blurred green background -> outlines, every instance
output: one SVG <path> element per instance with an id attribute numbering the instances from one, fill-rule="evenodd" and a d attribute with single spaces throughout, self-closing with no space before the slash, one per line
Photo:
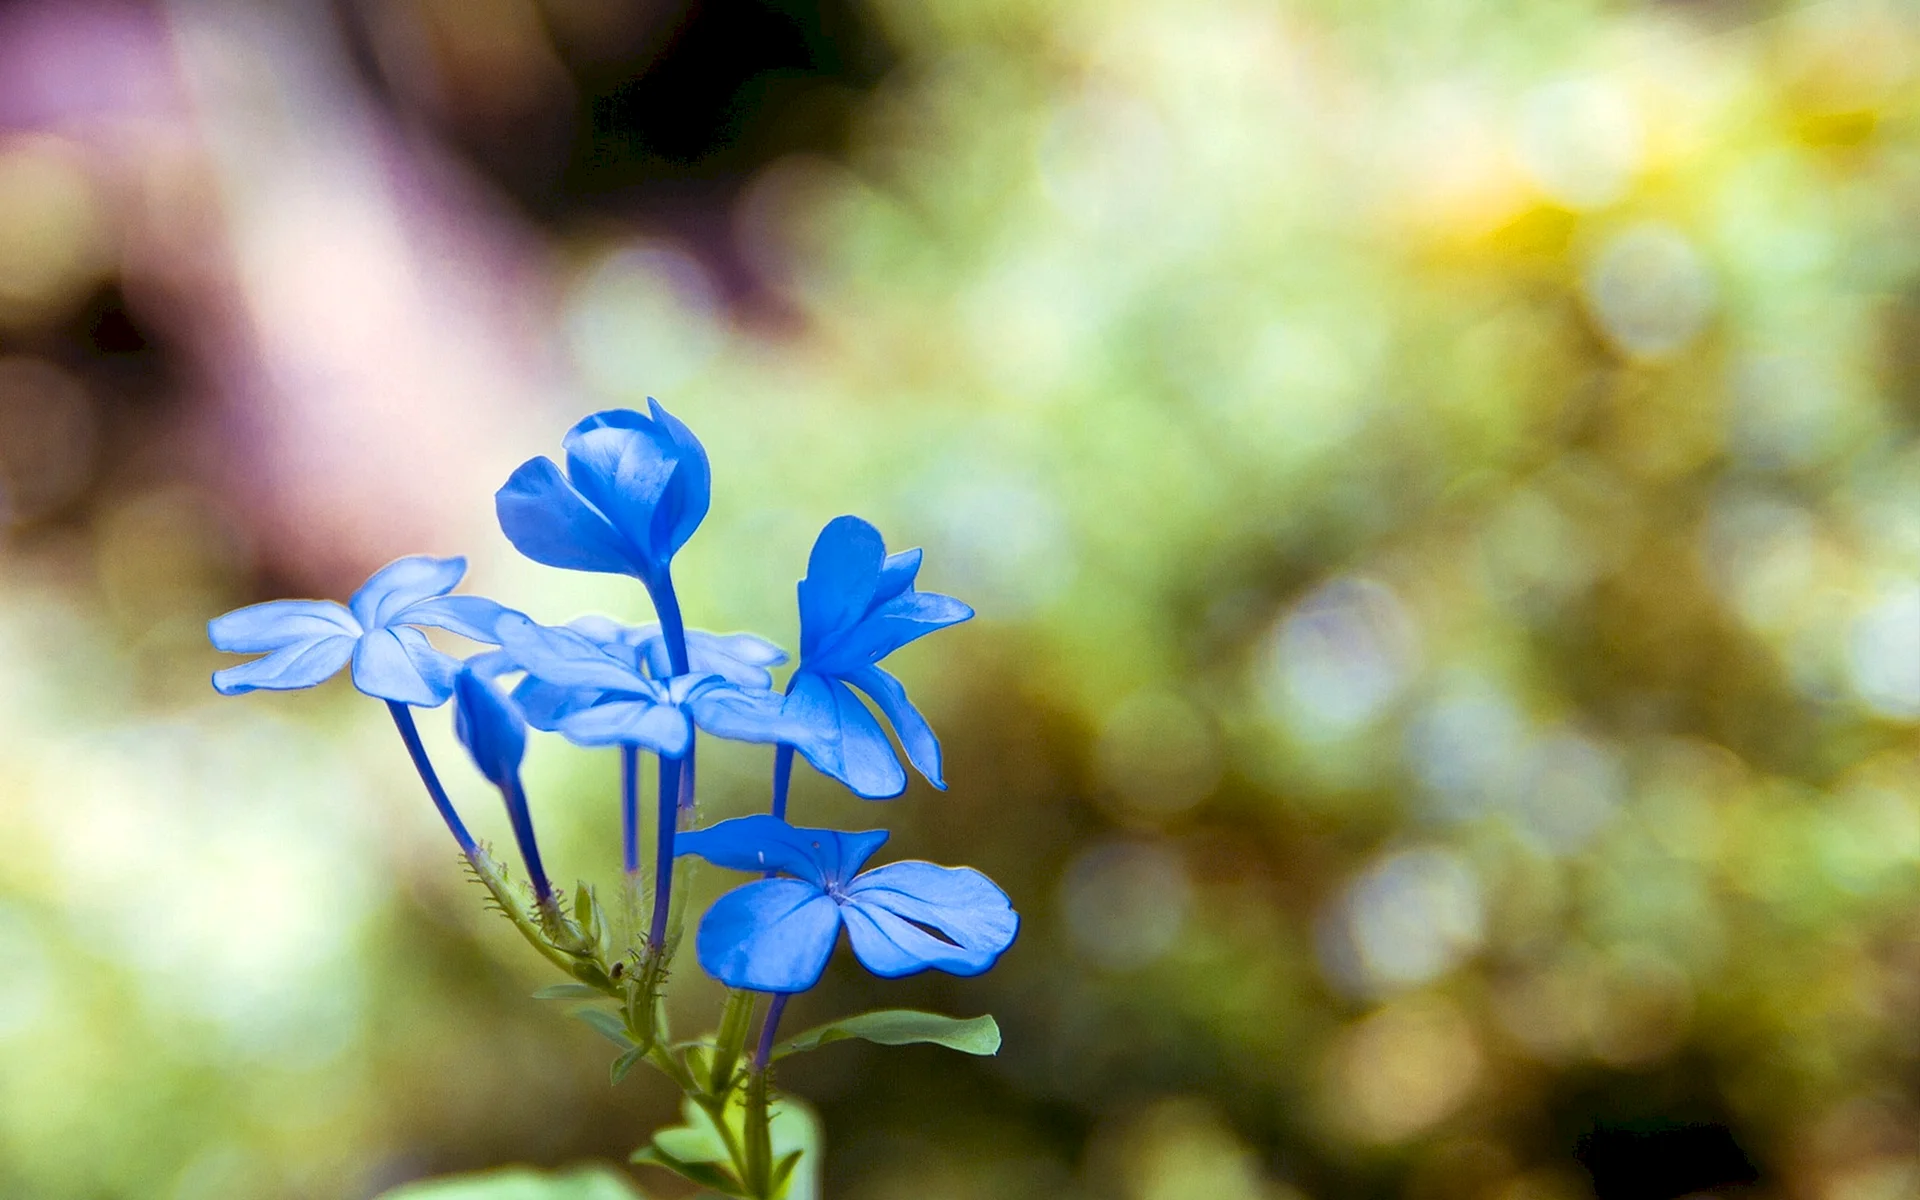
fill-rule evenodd
<path id="1" fill-rule="evenodd" d="M 1920 18 L 1904 3 L 1077 0 L 338 0 L 12 0 L 0 13 L 0 992 L 0 1196 L 34 1198 L 354 1198 L 442 1170 L 623 1158 L 675 1104 L 652 1078 L 606 1086 L 607 1046 L 528 994 L 548 978 L 505 923 L 483 912 L 379 708 L 347 688 L 223 701 L 208 689 L 207 617 L 273 595 L 341 595 L 398 553 L 469 554 L 474 588 L 554 622 L 588 611 L 646 618 L 638 586 L 520 562 L 491 523 L 491 489 L 587 410 L 659 396 L 705 439 L 715 466 L 714 512 L 679 564 L 690 621 L 795 642 L 792 586 L 819 525 L 851 510 L 928 553 L 922 583 L 973 602 L 981 617 L 893 659 L 946 742 L 951 790 L 867 806 L 801 769 L 796 818 L 895 828 L 889 853 L 980 865 L 1010 891 L 1026 925 L 995 973 L 881 982 L 841 960 L 791 1024 L 881 1005 L 996 1013 L 1007 1037 L 997 1060 L 846 1044 L 794 1062 L 780 1083 L 819 1107 L 828 1137 L 824 1195 L 851 1200 L 1666 1200 L 1684 1195 L 1886 1200 L 1920 1195 Z M 530 787 L 557 874 L 608 877 L 616 867 L 612 761 L 542 740 Z M 709 817 L 763 805 L 770 754 L 726 746 L 702 761 Z M 458 758 L 442 711 L 423 720 L 462 809 L 498 842 L 504 815 Z M 677 1019 L 710 1020 L 719 992 L 686 965 Z"/>

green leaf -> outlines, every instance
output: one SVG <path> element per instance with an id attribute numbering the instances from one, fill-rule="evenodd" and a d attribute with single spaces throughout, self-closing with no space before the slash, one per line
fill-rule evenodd
<path id="1" fill-rule="evenodd" d="M 619 1016 L 603 1009 L 587 1008 L 575 1011 L 572 1015 L 586 1023 L 611 1041 L 624 1049 L 633 1049 L 635 1044 L 628 1034 L 624 1023 Z"/>
<path id="2" fill-rule="evenodd" d="M 774 1053 L 775 1059 L 812 1050 L 835 1041 L 857 1038 L 882 1045 L 935 1044 L 973 1055 L 996 1055 L 1001 1045 L 1001 1033 L 992 1015 L 963 1019 L 912 1010 L 879 1010 L 832 1022 L 805 1032 L 781 1044 Z"/>
<path id="3" fill-rule="evenodd" d="M 775 1166 L 771 1178 L 773 1192 L 776 1197 L 789 1197 L 789 1185 L 795 1169 L 803 1158 L 804 1150 L 796 1149 L 783 1156 Z"/>
<path id="4" fill-rule="evenodd" d="M 632 1068 L 645 1058 L 646 1053 L 644 1049 L 636 1045 L 610 1064 L 610 1083 L 617 1086 L 630 1072 Z"/>
<path id="5" fill-rule="evenodd" d="M 582 983 L 561 983 L 542 987 L 533 994 L 533 998 L 541 1000 L 593 1000 L 605 998 L 601 990 Z"/>
<path id="6" fill-rule="evenodd" d="M 382 1194 L 377 1200 L 642 1200 L 642 1195 L 624 1177 L 603 1168 L 584 1168 L 553 1174 L 522 1168 L 514 1168 L 411 1183 Z"/>
<path id="7" fill-rule="evenodd" d="M 637 1164 L 657 1166 L 673 1172 L 695 1184 L 730 1197 L 747 1197 L 745 1193 L 731 1174 L 710 1163 L 694 1162 L 679 1159 L 655 1146 L 648 1146 L 635 1151 L 629 1160 Z"/>

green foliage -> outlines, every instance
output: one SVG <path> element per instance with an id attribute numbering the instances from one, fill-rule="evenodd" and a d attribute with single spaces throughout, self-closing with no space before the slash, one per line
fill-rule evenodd
<path id="1" fill-rule="evenodd" d="M 658 1130 L 650 1144 L 632 1154 L 631 1162 L 667 1169 L 694 1183 L 728 1196 L 750 1198 L 756 1194 L 741 1182 L 740 1162 L 749 1132 L 750 1114 L 744 1091 L 735 1090 L 725 1105 L 704 1106 L 690 1096 L 683 1104 L 683 1124 Z M 772 1161 L 772 1186 L 766 1193 L 768 1200 L 818 1200 L 818 1183 L 815 1169 L 820 1141 L 818 1122 L 810 1109 L 788 1098 L 767 1105 L 767 1123 Z"/>
<path id="2" fill-rule="evenodd" d="M 382 1194 L 377 1200 L 642 1200 L 643 1194 L 622 1176 L 603 1168 L 584 1168 L 553 1174 L 517 1168 L 412 1183 Z"/>
<path id="3" fill-rule="evenodd" d="M 990 1014 L 964 1019 L 912 1010 L 879 1010 L 822 1024 L 782 1043 L 775 1051 L 775 1058 L 806 1052 L 840 1040 L 859 1039 L 882 1045 L 935 1044 L 972 1055 L 987 1056 L 996 1055 L 1002 1043 L 998 1024 Z"/>

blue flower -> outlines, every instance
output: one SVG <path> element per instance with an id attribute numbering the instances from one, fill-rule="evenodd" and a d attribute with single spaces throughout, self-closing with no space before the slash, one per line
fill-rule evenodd
<path id="1" fill-rule="evenodd" d="M 262 689 L 291 690 L 312 687 L 329 679 L 351 660 L 353 683 L 363 693 L 390 701 L 435 708 L 448 698 L 459 661 L 431 646 L 416 626 L 439 627 L 481 642 L 494 643 L 493 625 L 507 609 L 482 597 L 447 595 L 465 575 L 466 559 L 408 556 L 380 568 L 344 606 L 332 601 L 277 600 L 235 610 L 209 621 L 209 638 L 217 650 L 266 656 L 213 673 L 213 687 L 226 696 Z"/>
<path id="2" fill-rule="evenodd" d="M 480 670 L 523 670 L 527 677 L 514 692 L 531 725 L 559 732 L 582 747 L 636 744 L 670 758 L 682 757 L 690 746 L 694 724 L 722 738 L 763 743 L 778 742 L 798 732 L 783 714 L 782 697 L 766 688 L 737 684 L 728 676 L 763 677 L 764 670 L 728 657 L 725 648 L 744 646 L 743 654 L 779 650 L 755 638 L 741 644 L 709 634 L 689 644 L 705 647 L 705 661 L 718 669 L 663 678 L 651 678 L 640 669 L 650 643 L 643 637 L 606 646 L 573 628 L 542 626 L 517 613 L 508 613 L 497 623 L 495 634 L 502 648 Z"/>
<path id="3" fill-rule="evenodd" d="M 566 473 L 545 456 L 526 461 L 496 493 L 496 509 L 501 528 L 517 550 L 537 562 L 566 569 L 633 575 L 655 589 L 665 584 L 671 557 L 691 536 L 709 509 L 711 478 L 706 452 L 688 428 L 650 398 L 648 415 L 626 409 L 601 412 L 581 420 L 565 435 Z"/>
<path id="4" fill-rule="evenodd" d="M 972 608 L 952 597 L 913 590 L 922 555 L 919 548 L 888 556 L 879 530 L 860 518 L 843 515 L 826 524 L 812 549 L 806 578 L 797 585 L 801 631 L 801 662 L 788 686 L 787 712 L 810 732 L 792 743 L 819 771 L 839 779 L 864 798 L 898 796 L 906 786 L 906 775 L 878 722 L 848 686 L 868 694 L 888 718 L 915 768 L 935 786 L 943 789 L 939 743 L 925 719 L 909 701 L 900 682 L 875 664 L 912 640 L 974 616 Z"/>
<path id="5" fill-rule="evenodd" d="M 787 652 L 768 640 L 751 633 L 718 634 L 689 628 L 685 633 L 692 673 L 714 674 L 744 688 L 770 689 L 773 677 L 767 668 L 787 662 Z M 584 616 L 569 622 L 567 627 L 583 635 L 611 653 L 615 653 L 654 678 L 665 678 L 673 674 L 661 626 L 655 622 L 635 627 L 622 625 L 602 616 Z"/>
<path id="6" fill-rule="evenodd" d="M 892 978 L 935 969 L 966 977 L 986 972 L 1013 942 L 1020 922 L 1003 890 L 972 867 L 949 868 L 922 861 L 899 861 L 862 873 L 860 867 L 889 837 L 885 830 L 849 833 L 795 827 L 768 815 L 755 815 L 678 835 L 677 854 L 694 854 L 718 866 L 743 871 L 780 871 L 785 875 L 751 882 L 722 896 L 702 919 L 695 946 L 703 968 L 729 987 L 786 993 L 808 990 L 819 980 L 843 925 L 857 958 L 875 975 Z"/>
<path id="7" fill-rule="evenodd" d="M 482 774 L 501 792 L 508 811 L 510 823 L 536 896 L 544 903 L 552 897 L 552 889 L 542 862 L 527 799 L 519 776 L 526 745 L 526 724 L 512 704 L 484 677 L 468 666 L 457 673 L 453 685 L 455 700 L 455 732 Z"/>

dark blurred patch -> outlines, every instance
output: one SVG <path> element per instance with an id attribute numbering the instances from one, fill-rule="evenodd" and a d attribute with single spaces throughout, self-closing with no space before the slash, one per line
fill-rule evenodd
<path id="1" fill-rule="evenodd" d="M 1757 1183 L 1760 1174 L 1725 1125 L 1638 1122 L 1619 1126 L 1597 1125 L 1581 1137 L 1575 1155 L 1593 1178 L 1597 1200 L 1672 1200 L 1709 1189 Z"/>
<path id="2" fill-rule="evenodd" d="M 791 151 L 835 154 L 843 148 L 854 106 L 885 72 L 894 57 L 869 17 L 851 0 L 667 0 L 653 4 L 596 0 L 341 0 L 339 8 L 355 57 L 377 93 L 404 120 L 444 140 L 541 220 L 561 224 L 586 212 L 650 215 L 722 207 L 756 167 Z"/>

